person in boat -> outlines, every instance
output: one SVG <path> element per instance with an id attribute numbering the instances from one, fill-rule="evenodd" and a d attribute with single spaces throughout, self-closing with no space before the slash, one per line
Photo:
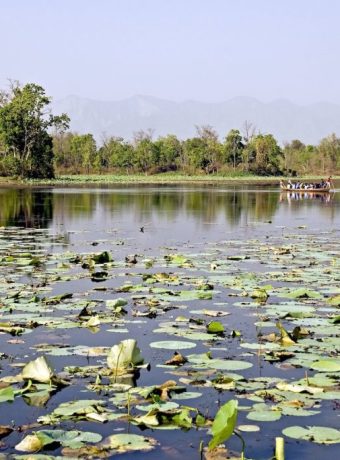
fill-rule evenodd
<path id="1" fill-rule="evenodd" d="M 331 188 L 332 184 L 332 178 L 330 175 L 329 177 L 326 181 L 326 184 L 324 185 L 328 188 Z"/>
<path id="2" fill-rule="evenodd" d="M 283 180 L 280 180 L 280 187 L 281 189 L 286 188 L 286 185 Z"/>

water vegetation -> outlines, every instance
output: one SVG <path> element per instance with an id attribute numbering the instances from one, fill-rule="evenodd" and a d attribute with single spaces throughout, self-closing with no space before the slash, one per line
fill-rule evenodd
<path id="1" fill-rule="evenodd" d="M 246 441 L 259 431 L 264 433 L 269 423 L 276 436 L 284 436 L 288 447 L 294 438 L 309 444 L 322 444 L 325 449 L 340 442 L 340 434 L 334 417 L 327 418 L 331 410 L 336 411 L 340 395 L 339 324 L 339 252 L 335 233 L 308 234 L 305 229 L 288 229 L 280 236 L 212 241 L 207 245 L 153 248 L 151 255 L 131 254 L 128 239 L 121 245 L 114 245 L 110 238 L 102 242 L 98 252 L 89 239 L 79 251 L 63 237 L 48 230 L 7 226 L 0 228 L 1 272 L 0 338 L 1 342 L 0 404 L 3 417 L 0 426 L 4 452 L 7 458 L 55 458 L 59 456 L 85 458 L 107 458 L 125 452 L 146 452 L 168 446 L 169 442 L 161 435 L 166 431 L 181 432 L 206 459 L 225 451 L 224 443 L 240 453 L 227 453 L 237 458 L 258 458 L 256 448 Z M 27 411 L 25 424 L 19 413 Z"/>

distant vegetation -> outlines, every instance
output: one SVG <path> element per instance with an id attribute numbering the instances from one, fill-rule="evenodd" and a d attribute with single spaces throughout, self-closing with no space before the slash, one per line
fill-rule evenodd
<path id="1" fill-rule="evenodd" d="M 303 144 L 300 140 L 294 140 L 280 147 L 273 135 L 257 133 L 255 125 L 245 122 L 242 133 L 236 129 L 230 130 L 222 141 L 212 126 L 198 126 L 196 136 L 182 141 L 172 134 L 153 140 L 152 130 L 136 132 L 131 142 L 119 137 L 104 138 L 99 147 L 93 135 L 67 132 L 69 121 L 68 115 L 54 116 L 46 112 L 50 101 L 42 87 L 34 84 L 28 84 L 22 87 L 15 83 L 9 92 L 0 91 L 0 175 L 30 178 L 53 178 L 55 174 L 98 174 L 117 173 L 130 174 L 137 173 L 152 174 L 175 171 L 186 174 L 212 174 L 239 175 L 250 174 L 267 176 L 278 175 L 334 174 L 340 170 L 340 139 L 334 133 L 325 138 L 316 146 Z"/>

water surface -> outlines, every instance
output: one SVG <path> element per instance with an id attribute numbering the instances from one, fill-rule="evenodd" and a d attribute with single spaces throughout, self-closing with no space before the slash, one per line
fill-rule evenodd
<path id="1" fill-rule="evenodd" d="M 195 185 L 133 186 L 110 186 L 91 188 L 0 188 L 0 225 L 2 229 L 0 251 L 1 256 L 20 253 L 20 245 L 45 256 L 52 265 L 53 255 L 93 253 L 108 250 L 117 264 L 108 280 L 96 284 L 78 267 L 71 267 L 71 273 L 79 273 L 78 279 L 53 281 L 48 296 L 72 292 L 75 298 L 98 301 L 99 309 L 104 301 L 122 295 L 129 299 L 129 322 L 124 325 L 128 333 L 113 333 L 105 323 L 95 332 L 85 328 L 52 328 L 41 326 L 22 336 L 23 342 L 15 345 L 9 342 L 7 334 L 0 334 L 1 351 L 5 354 L 0 377 L 14 374 L 13 363 L 27 362 L 41 354 L 33 347 L 42 343 L 109 347 L 125 338 L 136 337 L 146 361 L 152 363 L 151 371 L 141 371 L 137 385 L 155 385 L 178 377 L 155 365 L 164 363 L 171 355 L 170 350 L 157 350 L 149 347 L 149 342 L 175 338 L 152 333 L 159 323 L 173 321 L 179 314 L 191 318 L 190 311 L 205 308 L 226 309 L 230 315 L 221 319 L 228 331 L 241 330 L 242 340 L 232 339 L 229 334 L 213 343 L 199 342 L 193 353 L 204 353 L 213 348 L 216 357 L 249 360 L 254 367 L 240 373 L 248 379 L 264 376 L 297 380 L 305 376 L 305 369 L 293 368 L 285 369 L 263 360 L 253 351 L 240 348 L 240 342 L 256 342 L 259 331 L 253 322 L 266 320 L 265 314 L 255 316 L 251 309 L 235 308 L 238 300 L 250 301 L 226 285 L 216 287 L 213 302 L 183 301 L 179 309 L 169 311 L 154 320 L 147 317 L 138 322 L 131 315 L 135 300 L 129 295 L 114 292 L 125 282 L 140 283 L 142 274 L 165 271 L 191 277 L 211 277 L 215 274 L 235 276 L 246 273 L 260 274 L 270 270 L 304 269 L 308 258 L 313 259 L 324 250 L 331 257 L 339 257 L 340 209 L 340 193 L 321 195 L 280 195 L 276 186 L 259 187 L 255 185 L 229 186 L 221 185 Z M 291 425 L 320 425 L 338 427 L 339 408 L 334 401 L 325 400 L 320 415 L 308 417 L 284 417 L 276 423 L 259 423 L 260 433 L 245 433 L 248 458 L 271 458 L 275 435 L 279 436 L 283 427 Z M 76 382 L 52 396 L 45 405 L 36 407 L 26 404 L 22 397 L 13 402 L 0 404 L 1 424 L 20 425 L 34 422 L 40 415 L 49 413 L 63 401 L 101 397 L 85 391 L 84 383 Z M 209 441 L 206 431 L 140 431 L 138 427 L 129 427 L 133 432 L 151 436 L 160 441 L 160 447 L 148 454 L 135 454 L 130 458 L 198 458 L 199 440 Z M 216 412 L 218 405 L 236 396 L 234 392 L 192 386 L 189 391 L 200 391 L 204 395 L 198 400 L 184 401 L 212 418 Z M 311 458 L 320 459 L 336 453 L 336 446 L 324 446 L 287 439 L 287 459 Z M 298 261 L 291 259 L 267 262 L 265 256 L 258 257 L 257 250 L 268 251 L 268 261 L 272 255 L 270 249 L 296 244 Z M 126 423 L 111 422 L 102 425 L 91 422 L 77 422 L 77 428 L 108 435 L 119 429 L 126 430 Z M 97 364 L 98 359 L 75 356 L 62 357 L 52 356 L 51 361 L 58 372 L 71 365 Z M 182 253 L 194 262 L 192 269 L 161 265 L 165 254 Z M 4 440 L 4 453 L 9 454 L 22 436 L 14 432 Z M 33 274 L 15 278 L 15 282 L 37 284 Z M 248 260 L 227 262 L 227 257 L 245 253 Z M 239 441 L 233 437 L 227 444 L 234 450 L 239 450 Z M 257 423 L 245 419 L 247 412 L 239 412 L 239 423 Z M 64 309 L 52 314 L 68 317 L 75 312 Z M 13 275 L 2 266 L 2 276 L 8 280 Z M 253 404 L 241 398 L 242 392 L 237 391 L 240 403 L 246 406 Z M 156 261 L 154 267 L 146 268 L 145 259 Z M 137 264 L 126 263 L 124 258 L 137 258 Z M 108 289 L 102 292 L 94 289 L 100 284 Z M 271 296 L 269 302 L 279 302 L 275 296 Z M 283 287 L 283 282 L 272 283 Z M 73 425 L 65 423 L 64 429 Z M 41 280 L 41 272 L 35 276 Z"/>

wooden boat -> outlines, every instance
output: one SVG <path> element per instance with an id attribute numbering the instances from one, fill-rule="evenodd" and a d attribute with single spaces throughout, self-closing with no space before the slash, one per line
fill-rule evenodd
<path id="1" fill-rule="evenodd" d="M 280 188 L 282 192 L 299 193 L 328 193 L 332 190 L 331 189 L 330 187 L 319 188 L 305 189 L 298 188 L 300 189 L 296 189 L 284 187 L 280 187 Z"/>

